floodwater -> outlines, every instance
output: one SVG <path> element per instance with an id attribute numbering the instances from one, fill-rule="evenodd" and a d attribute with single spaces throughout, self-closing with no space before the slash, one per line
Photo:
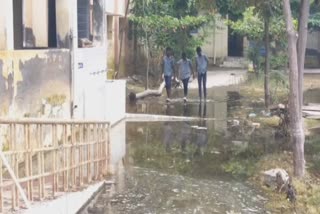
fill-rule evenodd
<path id="1" fill-rule="evenodd" d="M 199 121 L 135 122 L 124 122 L 115 127 L 111 137 L 111 161 L 114 173 L 113 179 L 81 213 L 97 213 L 114 214 L 131 213 L 135 214 L 156 213 L 174 214 L 179 213 L 191 214 L 214 213 L 270 213 L 265 207 L 266 199 L 263 194 L 250 185 L 247 179 L 254 172 L 254 165 L 263 155 L 290 150 L 287 139 L 276 137 L 277 130 L 267 127 L 255 128 L 247 124 L 247 117 L 243 117 L 243 112 L 253 114 L 260 114 L 264 104 L 257 101 L 246 101 L 241 98 L 238 87 L 221 87 L 208 90 L 208 99 L 206 103 L 200 103 L 197 99 L 197 90 L 190 91 L 190 100 L 186 105 L 178 98 L 168 105 L 164 102 L 164 98 L 152 98 L 127 106 L 127 112 L 134 113 L 159 114 L 190 117 L 199 117 Z M 182 91 L 175 91 L 174 97 L 182 97 Z M 254 108 L 243 103 L 254 103 Z"/>

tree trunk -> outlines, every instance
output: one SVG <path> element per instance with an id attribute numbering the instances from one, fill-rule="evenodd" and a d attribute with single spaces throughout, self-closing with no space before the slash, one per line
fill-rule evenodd
<path id="1" fill-rule="evenodd" d="M 290 129 L 291 139 L 293 147 L 294 171 L 294 175 L 297 177 L 303 177 L 305 173 L 304 145 L 304 133 L 302 124 L 302 120 L 300 108 L 299 87 L 299 72 L 298 67 L 297 44 L 297 33 L 294 28 L 292 16 L 291 11 L 290 0 L 283 0 L 284 12 L 285 17 L 286 21 L 286 26 L 288 38 L 288 46 L 289 66 L 290 70 L 289 75 L 290 86 L 289 105 Z"/>
<path id="2" fill-rule="evenodd" d="M 137 33 L 135 33 L 137 30 L 137 26 L 135 23 L 133 27 L 134 28 L 133 33 L 134 31 L 133 36 L 133 51 L 134 51 L 133 56 L 133 60 L 134 70 L 133 68 L 134 73 L 137 73 L 137 67 L 138 51 L 138 42 Z"/>
<path id="3" fill-rule="evenodd" d="M 270 17 L 265 17 L 264 29 L 265 33 L 265 51 L 266 49 L 265 58 L 265 76 L 264 80 L 265 98 L 265 106 L 268 110 L 270 103 L 270 93 L 269 82 L 270 64 L 270 40 L 269 31 L 270 21 Z"/>
<path id="4" fill-rule="evenodd" d="M 299 80 L 299 84 L 300 112 L 302 112 L 303 100 L 303 86 L 304 72 L 305 56 L 307 40 L 308 32 L 308 20 L 310 8 L 310 0 L 301 0 L 300 8 L 299 21 L 299 27 L 298 48 L 298 60 Z"/>
<path id="5" fill-rule="evenodd" d="M 158 89 L 156 90 L 152 90 L 148 89 L 142 92 L 136 94 L 132 93 L 129 94 L 129 98 L 131 102 L 151 96 L 161 96 L 163 91 L 165 87 L 165 82 L 162 82 Z"/>
<path id="6" fill-rule="evenodd" d="M 149 40 L 147 32 L 146 33 L 146 49 L 145 53 L 147 54 L 147 62 L 146 77 L 146 82 L 145 89 L 147 90 L 149 87 L 149 77 L 150 63 L 150 59 L 149 44 Z"/>

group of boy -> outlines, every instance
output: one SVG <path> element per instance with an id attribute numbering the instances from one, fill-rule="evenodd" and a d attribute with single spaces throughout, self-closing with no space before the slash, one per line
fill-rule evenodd
<path id="1" fill-rule="evenodd" d="M 172 78 L 176 79 L 176 75 L 175 68 L 177 64 L 179 77 L 183 84 L 184 92 L 184 102 L 187 102 L 188 88 L 188 84 L 191 77 L 192 76 L 194 80 L 196 76 L 193 69 L 192 62 L 190 59 L 188 59 L 185 52 L 183 52 L 179 61 L 175 62 L 172 49 L 170 47 L 166 48 L 166 52 L 162 62 L 162 71 L 165 83 L 166 90 L 167 94 L 166 102 L 170 102 L 171 94 Z M 202 90 L 203 92 L 203 97 L 206 101 L 207 94 L 206 85 L 207 77 L 208 59 L 206 55 L 202 53 L 201 47 L 197 47 L 196 50 L 197 55 L 195 61 L 195 69 L 197 73 L 198 85 L 200 102 L 202 99 Z"/>

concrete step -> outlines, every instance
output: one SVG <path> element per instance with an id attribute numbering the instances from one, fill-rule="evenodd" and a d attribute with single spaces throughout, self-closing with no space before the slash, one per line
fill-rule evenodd
<path id="1" fill-rule="evenodd" d="M 248 60 L 243 57 L 227 57 L 226 59 L 221 66 L 221 67 L 236 68 L 247 68 L 248 64 Z"/>

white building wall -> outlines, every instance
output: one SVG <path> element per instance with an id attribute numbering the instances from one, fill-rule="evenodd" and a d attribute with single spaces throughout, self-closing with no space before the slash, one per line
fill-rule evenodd
<path id="1" fill-rule="evenodd" d="M 126 123 L 127 122 L 123 121 L 121 122 L 113 127 L 112 127 L 110 135 L 110 148 L 112 148 L 112 150 L 110 150 L 110 162 L 111 172 L 114 173 L 119 163 L 121 163 L 126 154 Z"/>
<path id="2" fill-rule="evenodd" d="M 115 10 L 115 0 L 105 0 L 105 4 L 106 8 L 105 9 L 106 13 L 110 14 L 114 14 Z"/>
<path id="3" fill-rule="evenodd" d="M 207 36 L 204 43 L 202 47 L 203 51 L 208 57 L 210 59 L 211 63 L 216 64 L 218 60 L 224 59 L 224 58 L 228 56 L 228 26 L 224 23 L 226 21 L 219 16 L 217 16 L 215 23 L 210 23 L 204 30 Z"/>
<path id="4" fill-rule="evenodd" d="M 85 48 L 77 48 L 77 38 L 74 37 L 74 70 L 74 106 L 77 106 L 74 112 L 74 117 L 80 119 L 107 120 L 113 123 L 117 122 L 125 117 L 125 101 L 126 97 L 125 92 L 125 81 L 113 81 L 111 82 L 107 81 L 107 56 L 111 50 L 108 50 L 106 39 L 106 16 L 104 16 L 103 36 L 104 40 L 99 47 Z M 115 1 L 107 0 L 105 2 L 105 7 L 111 10 L 114 6 Z M 76 36 L 77 20 L 74 15 L 73 20 L 74 31 L 73 35 Z"/>
<path id="5" fill-rule="evenodd" d="M 105 119 L 109 121 L 111 121 L 112 124 L 117 122 L 125 117 L 126 107 L 126 81 L 124 80 L 107 80 L 105 83 L 105 96 L 106 98 L 104 106 L 105 106 Z"/>
<path id="6" fill-rule="evenodd" d="M 123 16 L 125 15 L 126 5 L 126 0 L 105 0 L 105 4 L 106 8 L 105 9 L 106 13 L 112 15 Z"/>
<path id="7" fill-rule="evenodd" d="M 80 48 L 75 50 L 75 64 L 76 66 L 74 70 L 74 103 L 77 107 L 75 111 L 75 117 L 79 119 L 104 119 L 103 111 L 104 89 L 104 82 L 106 78 L 106 60 L 107 52 L 105 47 L 100 47 L 98 48 Z"/>
<path id="8" fill-rule="evenodd" d="M 319 51 L 320 51 L 320 31 L 314 31 L 308 34 L 307 47 L 309 49 L 315 49 Z"/>

